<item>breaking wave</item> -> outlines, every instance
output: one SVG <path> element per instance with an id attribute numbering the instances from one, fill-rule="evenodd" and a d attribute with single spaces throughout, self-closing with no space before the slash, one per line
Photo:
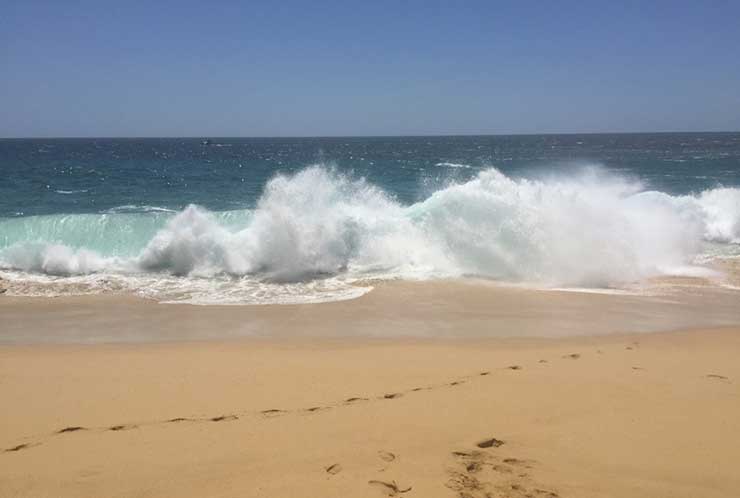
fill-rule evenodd
<path id="1" fill-rule="evenodd" d="M 212 213 L 193 204 L 177 214 L 164 209 L 133 210 L 128 207 L 102 214 L 36 216 L 0 220 L 0 267 L 17 279 L 21 273 L 60 278 L 108 275 L 121 279 L 145 279 L 150 289 L 155 277 L 181 288 L 184 282 L 208 282 L 204 295 L 212 295 L 212 282 L 228 282 L 281 289 L 292 285 L 292 294 L 301 295 L 300 285 L 317 287 L 316 282 L 325 282 L 332 293 L 356 279 L 477 276 L 503 281 L 558 287 L 606 287 L 686 270 L 712 246 L 740 244 L 740 188 L 717 188 L 694 195 L 676 196 L 645 189 L 642 184 L 593 168 L 568 176 L 534 179 L 512 179 L 491 167 L 467 182 L 449 185 L 417 203 L 405 206 L 369 182 L 322 166 L 312 166 L 291 176 L 279 175 L 268 182 L 255 209 Z M 284 302 L 267 296 L 263 302 Z"/>

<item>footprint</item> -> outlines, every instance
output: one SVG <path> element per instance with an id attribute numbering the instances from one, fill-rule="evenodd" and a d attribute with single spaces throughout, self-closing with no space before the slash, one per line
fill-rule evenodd
<path id="1" fill-rule="evenodd" d="M 480 372 L 479 375 L 481 376 L 485 376 L 490 375 L 491 372 L 489 371 L 483 371 L 485 372 Z"/>
<path id="2" fill-rule="evenodd" d="M 448 479 L 445 486 L 454 491 L 457 498 L 491 498 L 495 497 L 518 498 L 559 498 L 556 493 L 543 488 L 523 469 L 531 469 L 530 461 L 510 457 L 500 458 L 494 452 L 475 451 L 456 451 L 451 453 L 457 458 L 454 465 L 447 470 Z M 478 446 L 500 446 L 504 441 L 493 439 L 480 442 Z M 491 440 L 498 443 L 491 444 Z"/>
<path id="3" fill-rule="evenodd" d="M 385 399 L 393 399 L 398 398 L 402 396 L 402 393 L 388 393 L 390 394 L 386 394 L 382 397 Z"/>
<path id="4" fill-rule="evenodd" d="M 6 452 L 16 452 L 30 447 L 30 445 L 26 443 L 22 444 L 20 444 L 14 447 L 9 448 L 4 450 Z"/>
<path id="5" fill-rule="evenodd" d="M 396 459 L 396 455 L 390 452 L 384 451 L 382 450 L 378 452 L 379 457 L 384 461 L 387 462 L 391 462 L 395 460 Z"/>
<path id="6" fill-rule="evenodd" d="M 460 385 L 464 383 L 464 381 L 454 381 L 449 384 L 451 386 L 455 386 Z"/>
<path id="7" fill-rule="evenodd" d="M 268 409 L 260 412 L 262 415 L 267 416 L 276 416 L 286 412 L 282 411 L 284 410 L 276 409 Z"/>
<path id="8" fill-rule="evenodd" d="M 335 475 L 339 473 L 342 469 L 341 465 L 337 463 L 338 464 L 333 464 L 325 468 L 326 472 L 332 475 Z"/>
<path id="9" fill-rule="evenodd" d="M 582 356 L 578 353 L 572 353 L 570 354 L 565 355 L 561 358 L 568 359 L 578 359 Z"/>
<path id="10" fill-rule="evenodd" d="M 451 471 L 449 480 L 445 486 L 456 492 L 460 498 L 464 498 L 493 497 L 493 495 L 484 490 L 486 486 L 476 477 L 466 472 Z"/>
<path id="11" fill-rule="evenodd" d="M 381 488 L 387 496 L 394 496 L 411 491 L 412 487 L 403 488 L 398 485 L 395 481 L 388 482 L 376 480 L 370 480 L 368 484 Z"/>
<path id="12" fill-rule="evenodd" d="M 512 370 L 520 370 L 524 367 L 522 367 L 518 365 L 512 365 L 505 368 Z"/>
<path id="13" fill-rule="evenodd" d="M 239 418 L 235 415 L 221 415 L 223 416 L 219 416 L 211 418 L 210 421 L 214 422 L 229 421 L 237 420 Z"/>
<path id="14" fill-rule="evenodd" d="M 514 472 L 513 469 L 503 465 L 493 464 L 491 467 L 494 471 L 503 474 L 511 474 Z"/>
<path id="15" fill-rule="evenodd" d="M 722 380 L 729 380 L 729 378 L 725 376 L 717 374 L 707 374 L 706 377 L 709 378 L 717 379 Z"/>
<path id="16" fill-rule="evenodd" d="M 169 423 L 175 423 L 187 421 L 190 421 L 191 419 L 180 417 L 176 417 L 178 418 L 173 418 L 166 421 Z"/>
<path id="17" fill-rule="evenodd" d="M 494 496 L 491 492 L 490 486 L 484 480 L 484 467 L 489 466 L 487 459 L 487 455 L 480 452 L 470 453 L 457 451 L 452 454 L 462 459 L 457 464 L 462 466 L 462 470 L 452 470 L 448 471 L 449 479 L 445 486 L 454 491 L 459 498 L 488 498 Z"/>
<path id="18" fill-rule="evenodd" d="M 84 427 L 76 426 L 71 426 L 62 429 L 57 432 L 57 434 L 80 431 L 85 429 Z"/>
<path id="19" fill-rule="evenodd" d="M 352 403 L 360 401 L 367 401 L 368 399 L 369 398 L 357 397 L 352 397 L 345 400 L 345 403 Z"/>
<path id="20" fill-rule="evenodd" d="M 537 362 L 543 364 L 545 363 L 548 363 L 548 360 L 542 359 Z"/>
<path id="21" fill-rule="evenodd" d="M 531 461 L 524 460 L 516 458 L 505 458 L 501 461 L 508 465 L 516 467 L 521 467 L 527 469 L 532 469 Z M 523 476 L 527 476 L 524 473 Z"/>
<path id="22" fill-rule="evenodd" d="M 490 438 L 492 439 L 488 439 L 478 442 L 476 445 L 477 447 L 482 448 L 501 447 L 504 443 L 504 441 L 494 438 Z"/>
<path id="23" fill-rule="evenodd" d="M 645 369 L 641 367 L 634 366 L 630 368 L 632 368 L 632 370 L 633 370 L 642 371 L 640 370 L 645 370 Z"/>
<path id="24" fill-rule="evenodd" d="M 108 428 L 109 431 L 119 431 L 132 429 L 138 427 L 134 425 L 115 425 Z"/>

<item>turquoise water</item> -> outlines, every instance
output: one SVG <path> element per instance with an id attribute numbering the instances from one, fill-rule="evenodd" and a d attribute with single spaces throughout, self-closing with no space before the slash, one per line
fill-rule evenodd
<path id="1" fill-rule="evenodd" d="M 478 276 L 501 281 L 550 286 L 611 287 L 659 275 L 696 273 L 709 256 L 737 255 L 740 238 L 740 133 L 689 134 L 267 139 L 90 139 L 0 140 L 0 277 L 13 282 L 17 293 L 36 293 L 53 284 L 54 292 L 94 291 L 104 285 L 163 298 L 236 303 L 329 300 L 358 294 L 349 285 L 358 279 Z"/>

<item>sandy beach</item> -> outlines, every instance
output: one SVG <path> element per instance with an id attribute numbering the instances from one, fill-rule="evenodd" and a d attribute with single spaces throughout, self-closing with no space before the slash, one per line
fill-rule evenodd
<path id="1" fill-rule="evenodd" d="M 251 2 L 12 2 L 0 12 L 0 479 L 0 498 L 740 498 L 740 64 L 740 1 L 651 3 L 405 2 Z"/>
<path id="2" fill-rule="evenodd" d="M 733 326 L 732 298 L 712 297 L 713 308 L 694 294 L 689 300 L 572 293 L 545 293 L 454 284 L 405 284 L 387 284 L 356 300 L 321 305 L 246 307 L 169 306 L 118 296 L 42 299 L 0 297 L 3 344 L 0 348 L 0 496 L 111 497 L 353 496 L 454 497 L 728 497 L 737 495 L 740 421 L 739 362 L 740 328 Z"/>

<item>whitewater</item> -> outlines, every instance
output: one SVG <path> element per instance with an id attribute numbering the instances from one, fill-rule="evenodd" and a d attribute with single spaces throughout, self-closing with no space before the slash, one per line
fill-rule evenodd
<path id="1" fill-rule="evenodd" d="M 572 173 L 513 179 L 491 166 L 466 181 L 450 181 L 419 202 L 404 203 L 366 179 L 320 163 L 291 174 L 278 174 L 266 183 L 254 209 L 211 211 L 193 204 L 178 212 L 155 207 L 113 209 L 102 213 L 38 215 L 0 219 L 0 278 L 8 282 L 11 295 L 61 295 L 127 291 L 160 301 L 202 304 L 254 304 L 322 302 L 358 297 L 371 289 L 374 281 L 392 279 L 482 278 L 495 282 L 544 288 L 619 289 L 657 276 L 682 275 L 722 278 L 707 262 L 737 256 L 740 243 L 740 189 L 720 187 L 682 196 L 648 189 L 637 179 L 620 176 L 599 167 L 581 168 Z"/>

